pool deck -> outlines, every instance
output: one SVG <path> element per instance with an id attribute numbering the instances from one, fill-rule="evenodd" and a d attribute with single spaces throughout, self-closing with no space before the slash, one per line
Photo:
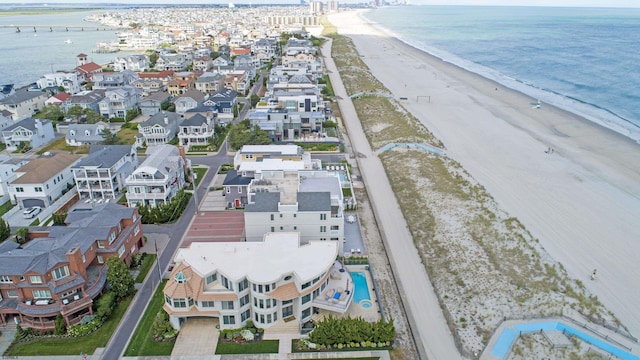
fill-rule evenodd
<path id="1" fill-rule="evenodd" d="M 480 360 L 501 360 L 508 359 L 512 346 L 518 339 L 518 328 L 542 328 L 546 329 L 550 323 L 560 323 L 566 325 L 566 327 L 579 331 L 605 343 L 629 353 L 631 359 L 640 358 L 640 344 L 630 339 L 603 327 L 597 325 L 593 323 L 587 323 L 584 321 L 575 322 L 565 317 L 554 317 L 556 318 L 538 319 L 508 320 L 503 322 L 494 333 L 489 342 L 480 356 Z M 500 357 L 493 353 L 494 345 L 495 347 L 504 331 L 506 336 L 512 332 L 513 337 L 505 356 Z M 554 331 L 554 329 L 548 329 L 544 331 Z"/>

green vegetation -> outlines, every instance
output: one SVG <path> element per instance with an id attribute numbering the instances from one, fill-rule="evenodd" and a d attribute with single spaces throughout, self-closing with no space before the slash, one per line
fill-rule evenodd
<path id="1" fill-rule="evenodd" d="M 197 174 L 196 181 L 196 186 L 198 186 L 200 182 L 201 182 L 205 175 L 208 170 L 208 168 L 202 167 L 193 167 L 193 171 Z"/>
<path id="2" fill-rule="evenodd" d="M 182 188 L 169 203 L 160 204 L 155 207 L 145 206 L 138 206 L 139 213 L 142 218 L 142 224 L 155 224 L 170 223 L 176 220 L 181 216 L 191 197 L 191 194 L 185 192 Z"/>
<path id="3" fill-rule="evenodd" d="M 158 286 L 143 316 L 137 326 L 135 331 L 125 352 L 124 356 L 170 356 L 176 341 L 157 342 L 153 340 L 152 329 L 156 318 L 159 312 L 165 312 L 162 308 L 164 301 L 163 289 L 166 283 L 166 279 L 158 285 Z"/>
<path id="4" fill-rule="evenodd" d="M 124 314 L 131 301 L 131 298 L 127 298 L 117 303 L 109 319 L 105 321 L 103 325 L 94 332 L 88 335 L 80 337 L 57 339 L 41 339 L 36 342 L 15 344 L 8 349 L 4 355 L 9 356 L 43 356 L 66 355 L 77 355 L 81 353 L 93 354 L 96 348 L 105 347 Z"/>
<path id="5" fill-rule="evenodd" d="M 316 344 L 315 350 L 344 350 L 360 348 L 370 349 L 371 348 L 389 348 L 396 337 L 396 332 L 392 319 L 388 322 L 381 320 L 372 323 L 368 322 L 361 318 L 335 318 L 331 315 L 316 323 L 315 329 L 310 333 L 308 341 Z M 300 340 L 295 345 L 295 350 L 309 350 L 308 343 L 306 340 Z"/>
<path id="6" fill-rule="evenodd" d="M 146 277 L 151 268 L 155 263 L 157 255 L 150 253 L 142 253 L 138 254 L 139 260 L 139 272 L 135 280 L 135 283 L 142 283 Z"/>
<path id="7" fill-rule="evenodd" d="M 107 275 L 107 281 L 111 290 L 116 296 L 119 299 L 129 296 L 135 292 L 135 286 L 134 288 L 135 281 L 131 274 L 127 265 L 117 256 L 112 256 L 107 259 L 107 264 L 108 268 Z"/>
<path id="8" fill-rule="evenodd" d="M 216 350 L 216 354 L 251 354 L 270 353 L 274 354 L 278 353 L 279 341 L 277 340 L 261 340 L 261 341 L 250 343 L 245 343 L 225 342 L 219 341 Z"/>
<path id="9" fill-rule="evenodd" d="M 241 123 L 228 125 L 229 129 L 229 144 L 232 149 L 237 150 L 246 145 L 263 145 L 270 144 L 273 142 L 269 137 L 268 132 L 262 130 L 255 126 L 252 129 L 248 120 L 243 120 Z"/>
<path id="10" fill-rule="evenodd" d="M 13 204 L 9 201 L 8 201 L 1 205 L 0 206 L 0 216 L 4 215 L 6 213 L 14 207 L 17 205 L 15 204 Z"/>
<path id="11" fill-rule="evenodd" d="M 0 242 L 2 242 L 8 238 L 11 234 L 11 230 L 9 225 L 4 219 L 0 218 Z"/>
<path id="12" fill-rule="evenodd" d="M 50 151 L 63 151 L 72 153 L 77 154 L 89 154 L 89 146 L 69 146 L 67 145 L 64 137 L 61 137 L 43 148 L 37 151 L 37 154 L 43 154 Z"/>
<path id="13" fill-rule="evenodd" d="M 338 149 L 338 145 L 334 143 L 308 143 L 296 142 L 295 144 L 301 147 L 306 151 L 337 151 Z"/>

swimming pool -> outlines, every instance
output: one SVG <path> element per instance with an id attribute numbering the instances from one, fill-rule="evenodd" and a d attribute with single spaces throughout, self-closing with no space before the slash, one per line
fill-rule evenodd
<path id="1" fill-rule="evenodd" d="M 563 323 L 550 321 L 552 322 L 536 322 L 532 323 L 516 324 L 509 328 L 505 328 L 492 348 L 491 353 L 498 358 L 502 359 L 506 356 L 517 336 L 520 332 L 527 333 L 542 331 L 558 330 L 568 334 L 573 335 L 585 342 L 597 347 L 622 359 L 627 360 L 640 360 L 640 357 L 634 355 L 628 352 L 614 346 L 607 342 L 568 326 Z"/>
<path id="2" fill-rule="evenodd" d="M 371 300 L 370 294 L 368 288 L 366 277 L 363 272 L 350 272 L 354 283 L 355 290 L 354 288 L 354 301 L 359 304 L 363 300 Z M 371 305 L 371 302 L 369 301 L 368 304 Z"/>

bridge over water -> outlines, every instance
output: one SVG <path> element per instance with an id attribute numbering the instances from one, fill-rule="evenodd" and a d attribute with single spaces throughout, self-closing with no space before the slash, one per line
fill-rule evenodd
<path id="1" fill-rule="evenodd" d="M 123 29 L 119 27 L 106 27 L 98 25 L 89 25 L 85 26 L 75 25 L 70 26 L 60 25 L 28 25 L 30 24 L 22 25 L 18 25 L 12 24 L 10 25 L 0 25 L 0 28 L 15 28 L 15 32 L 19 33 L 23 31 L 30 31 L 34 32 L 43 31 L 47 32 L 60 31 L 66 31 L 64 32 L 73 31 L 113 31 Z"/>

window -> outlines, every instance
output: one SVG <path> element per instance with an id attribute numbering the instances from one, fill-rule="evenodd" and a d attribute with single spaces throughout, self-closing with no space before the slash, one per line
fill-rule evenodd
<path id="1" fill-rule="evenodd" d="M 308 318 L 311 314 L 311 308 L 308 308 L 302 311 L 302 318 L 305 319 L 303 318 Z"/>
<path id="2" fill-rule="evenodd" d="M 169 305 L 171 305 L 171 298 L 167 295 L 165 293 L 165 303 Z"/>
<path id="3" fill-rule="evenodd" d="M 110 233 L 109 238 L 109 244 L 111 244 L 115 241 L 116 237 L 116 233 L 115 232 L 111 232 L 113 233 Z"/>
<path id="4" fill-rule="evenodd" d="M 301 288 L 304 289 L 309 288 L 307 287 L 311 286 L 311 282 L 310 281 L 305 283 L 304 283 Z"/>
<path id="5" fill-rule="evenodd" d="M 326 220 L 326 214 L 320 214 L 320 220 Z"/>
<path id="6" fill-rule="evenodd" d="M 217 280 L 217 276 L 216 273 L 214 273 L 206 277 L 206 284 L 208 285 L 216 281 Z"/>
<path id="7" fill-rule="evenodd" d="M 137 225 L 134 229 L 134 235 L 137 235 L 139 233 L 140 229 L 140 225 Z"/>
<path id="8" fill-rule="evenodd" d="M 17 192 L 24 192 L 24 188 L 22 187 L 16 187 L 15 190 Z"/>
<path id="9" fill-rule="evenodd" d="M 37 275 L 33 275 L 29 277 L 30 279 L 30 283 L 35 284 L 40 284 L 42 283 L 42 279 L 41 276 Z"/>
<path id="10" fill-rule="evenodd" d="M 275 232 L 275 227 L 273 226 L 271 226 L 270 229 L 271 232 Z"/>
<path id="11" fill-rule="evenodd" d="M 320 232 L 322 233 L 326 232 L 326 226 L 320 226 Z"/>
<path id="12" fill-rule="evenodd" d="M 302 303 L 303 305 L 307 303 L 311 300 L 311 294 L 307 294 L 302 297 Z"/>
<path id="13" fill-rule="evenodd" d="M 213 308 L 214 306 L 214 301 L 202 301 L 201 303 L 201 307 L 206 308 Z"/>
<path id="14" fill-rule="evenodd" d="M 13 282 L 10 276 L 4 275 L 0 275 L 0 283 L 11 283 Z"/>
<path id="15" fill-rule="evenodd" d="M 249 303 L 249 296 L 247 293 L 246 295 L 241 298 L 240 297 L 239 304 L 240 302 L 240 307 L 242 307 Z"/>
<path id="16" fill-rule="evenodd" d="M 234 309 L 234 302 L 232 301 L 222 301 L 222 309 L 225 310 L 229 310 Z"/>
<path id="17" fill-rule="evenodd" d="M 51 298 L 51 294 L 49 290 L 32 290 L 32 294 L 34 299 L 40 298 L 44 298 L 47 299 Z"/>
<path id="18" fill-rule="evenodd" d="M 118 255 L 120 258 L 125 251 L 125 246 L 123 245 L 119 248 L 118 253 Z"/>
<path id="19" fill-rule="evenodd" d="M 221 275 L 221 279 L 220 280 L 222 285 L 229 290 L 233 290 L 233 283 L 231 282 L 225 277 Z"/>
<path id="20" fill-rule="evenodd" d="M 332 225 L 331 228 L 331 230 L 339 230 L 339 226 L 337 225 Z"/>
<path id="21" fill-rule="evenodd" d="M 248 281 L 246 279 L 240 282 L 239 281 L 238 287 L 238 291 L 241 292 L 248 288 Z"/>
<path id="22" fill-rule="evenodd" d="M 99 255 L 97 256 L 97 260 L 99 264 L 103 264 L 104 262 L 103 256 Z"/>
<path id="23" fill-rule="evenodd" d="M 243 322 L 248 319 L 250 319 L 250 309 L 247 310 L 241 314 L 241 321 Z"/>
<path id="24" fill-rule="evenodd" d="M 18 297 L 18 291 L 16 290 L 8 290 L 7 292 L 7 296 L 11 298 L 14 298 Z"/>
<path id="25" fill-rule="evenodd" d="M 43 192 L 43 191 L 42 187 L 36 187 L 34 188 L 35 192 Z"/>
<path id="26" fill-rule="evenodd" d="M 274 219 L 274 214 L 270 214 L 270 220 L 273 221 Z"/>
<path id="27" fill-rule="evenodd" d="M 183 298 L 175 298 L 177 299 L 173 299 L 173 307 L 176 308 L 186 308 L 186 300 Z"/>
<path id="28" fill-rule="evenodd" d="M 67 276 L 69 276 L 69 273 L 68 266 L 65 265 L 65 266 L 55 269 L 52 274 L 54 279 L 54 280 L 58 280 Z"/>
<path id="29" fill-rule="evenodd" d="M 235 324 L 235 316 L 231 315 L 227 315 L 223 316 L 223 324 L 227 325 L 231 325 Z"/>

